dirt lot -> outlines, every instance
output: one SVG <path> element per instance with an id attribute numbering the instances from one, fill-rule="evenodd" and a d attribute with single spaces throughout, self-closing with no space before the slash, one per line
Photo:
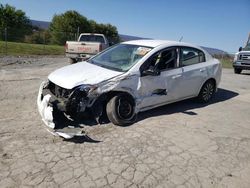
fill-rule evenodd
<path id="1" fill-rule="evenodd" d="M 140 114 L 138 122 L 128 127 L 117 127 L 111 124 L 86 126 L 87 137 L 68 140 L 53 136 L 45 130 L 36 107 L 36 100 L 38 89 L 40 84 L 52 70 L 67 64 L 65 58 L 56 58 L 49 57 L 45 58 L 0 59 L 0 187 L 131 187 L 250 187 L 250 71 L 240 75 L 234 75 L 232 69 L 224 69 L 222 81 L 215 99 L 209 105 L 200 105 L 191 100 L 180 102 L 162 107 Z"/>

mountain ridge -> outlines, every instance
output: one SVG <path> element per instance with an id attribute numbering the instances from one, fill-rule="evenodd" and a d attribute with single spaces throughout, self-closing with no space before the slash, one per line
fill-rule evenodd
<path id="1" fill-rule="evenodd" d="M 30 22 L 31 21 L 32 26 L 35 26 L 42 29 L 48 29 L 51 22 L 44 21 L 32 20 L 31 18 Z M 228 53 L 220 49 L 208 47 L 200 46 L 203 48 L 207 51 L 212 55 L 221 55 L 228 54 Z M 119 36 L 122 42 L 123 41 L 136 40 L 145 39 L 149 39 L 151 38 L 146 38 L 135 36 L 127 35 L 123 34 L 119 34 Z"/>

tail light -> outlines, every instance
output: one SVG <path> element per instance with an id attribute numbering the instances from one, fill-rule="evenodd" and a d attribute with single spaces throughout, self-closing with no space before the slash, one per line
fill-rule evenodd
<path id="1" fill-rule="evenodd" d="M 99 44 L 99 52 L 103 51 L 102 50 L 102 44 Z"/>

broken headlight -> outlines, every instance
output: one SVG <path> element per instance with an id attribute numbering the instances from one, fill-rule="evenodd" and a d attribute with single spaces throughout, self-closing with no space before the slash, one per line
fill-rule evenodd
<path id="1" fill-rule="evenodd" d="M 79 89 L 81 91 L 86 92 L 86 94 L 87 94 L 97 89 L 97 86 L 93 85 L 80 85 L 82 86 L 78 86 L 77 89 Z"/>
<path id="2" fill-rule="evenodd" d="M 71 94 L 69 98 L 68 106 L 67 107 L 67 111 L 71 113 L 69 114 L 76 113 L 77 113 L 85 111 L 85 110 L 88 105 L 90 101 L 89 96 L 88 98 L 89 94 L 90 93 L 96 89 L 98 88 L 96 86 L 88 85 L 82 85 L 77 87 L 76 87 Z"/>
<path id="3" fill-rule="evenodd" d="M 43 88 L 45 88 L 49 90 L 53 95 L 59 98 L 68 98 L 72 91 L 71 89 L 66 89 L 59 86 L 50 81 L 48 81 L 45 85 L 47 86 Z"/>

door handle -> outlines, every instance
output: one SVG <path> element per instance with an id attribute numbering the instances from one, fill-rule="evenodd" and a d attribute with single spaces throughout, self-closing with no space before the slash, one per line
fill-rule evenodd
<path id="1" fill-rule="evenodd" d="M 172 79 L 176 79 L 182 76 L 183 75 L 180 74 L 172 76 Z"/>
<path id="2" fill-rule="evenodd" d="M 204 72 L 205 70 L 205 68 L 201 68 L 200 71 L 200 72 Z"/>

